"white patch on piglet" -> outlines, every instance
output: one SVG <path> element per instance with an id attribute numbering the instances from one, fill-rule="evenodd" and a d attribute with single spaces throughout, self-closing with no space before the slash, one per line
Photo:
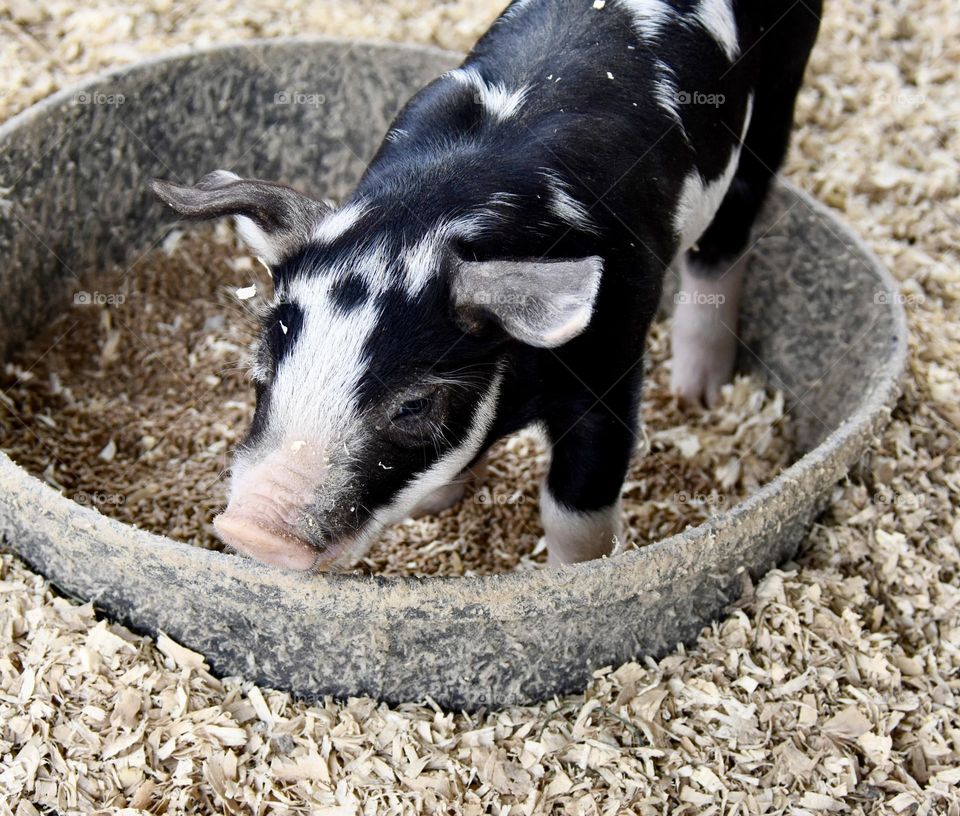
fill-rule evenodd
<path id="1" fill-rule="evenodd" d="M 548 192 L 547 209 L 564 223 L 580 231 L 595 234 L 599 231 L 587 206 L 573 196 L 570 185 L 567 181 L 554 171 L 549 169 L 541 169 L 540 174 L 546 179 Z"/>
<path id="2" fill-rule="evenodd" d="M 740 297 L 746 264 L 744 256 L 727 269 L 704 269 L 684 256 L 678 262 L 681 278 L 672 325 L 671 354 L 671 390 L 685 403 L 712 406 L 717 403 L 723 385 L 730 381 L 733 375 L 738 344 L 737 327 Z"/>
<path id="3" fill-rule="evenodd" d="M 609 507 L 594 511 L 583 512 L 572 509 L 558 502 L 545 483 L 541 486 L 540 507 L 548 553 L 548 564 L 552 566 L 586 561 L 612 554 L 618 542 L 622 540 L 622 510 L 619 500 Z"/>
<path id="4" fill-rule="evenodd" d="M 304 439 L 322 447 L 337 446 L 361 436 L 362 421 L 357 403 L 357 391 L 366 368 L 364 348 L 380 317 L 380 308 L 376 299 L 372 298 L 346 312 L 334 308 L 329 290 L 336 281 L 336 275 L 325 275 L 294 279 L 285 292 L 286 299 L 302 308 L 303 318 L 297 338 L 280 362 L 272 385 L 266 433 L 275 442 L 283 438 Z"/>
<path id="5" fill-rule="evenodd" d="M 316 227 L 311 235 L 312 239 L 321 243 L 331 243 L 351 229 L 369 210 L 368 205 L 362 201 L 356 201 L 345 205 L 326 216 Z"/>
<path id="6" fill-rule="evenodd" d="M 663 0 L 620 0 L 620 5 L 629 12 L 635 29 L 642 38 L 649 43 L 659 38 L 668 24 L 675 22 L 679 19 L 678 12 Z"/>
<path id="7" fill-rule="evenodd" d="M 694 13 L 695 17 L 700 24 L 715 40 L 731 62 L 737 59 L 740 53 L 736 20 L 730 0 L 701 0 Z"/>
<path id="8" fill-rule="evenodd" d="M 245 472 L 294 441 L 305 441 L 311 452 L 319 452 L 328 459 L 343 462 L 351 458 L 351 448 L 357 453 L 366 436 L 365 426 L 357 401 L 358 388 L 365 371 L 364 347 L 378 323 L 380 314 L 376 299 L 372 298 L 346 312 L 335 308 L 329 292 L 340 276 L 333 274 L 294 278 L 281 294 L 283 299 L 299 307 L 303 314 L 300 330 L 291 347 L 280 361 L 273 379 L 263 438 L 253 449 L 240 451 L 235 458 L 231 470 L 231 500 L 241 498 L 245 484 Z M 320 493 L 315 499 L 332 505 L 343 487 L 328 477 L 320 484 L 313 485 Z M 368 269 L 371 279 L 378 252 L 355 264 L 354 271 Z M 254 369 L 254 375 L 265 379 L 269 372 Z"/>
<path id="9" fill-rule="evenodd" d="M 693 246 L 709 226 L 720 207 L 738 169 L 743 142 L 752 119 L 753 103 L 752 93 L 748 98 L 741 138 L 734 146 L 727 166 L 718 178 L 707 183 L 697 169 L 692 170 L 684 181 L 678 204 L 673 216 L 674 228 L 680 239 L 680 249 L 681 253 Z"/>
<path id="10" fill-rule="evenodd" d="M 449 77 L 471 88 L 476 95 L 477 100 L 492 117 L 498 121 L 504 121 L 514 116 L 521 109 L 530 90 L 529 86 L 525 85 L 513 90 L 508 89 L 503 83 L 493 82 L 487 82 L 475 68 L 460 68 L 448 73 Z"/>

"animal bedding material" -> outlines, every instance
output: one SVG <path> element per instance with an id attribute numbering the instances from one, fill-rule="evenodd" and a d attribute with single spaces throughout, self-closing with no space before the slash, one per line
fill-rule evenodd
<path id="1" fill-rule="evenodd" d="M 28 470 L 74 499 L 118 519 L 197 546 L 220 548 L 211 520 L 225 502 L 230 451 L 241 439 L 253 413 L 253 389 L 245 373 L 256 332 L 256 309 L 272 290 L 268 272 L 239 248 L 226 224 L 213 229 L 175 230 L 162 244 L 124 269 L 114 269 L 76 288 L 67 312 L 4 369 L 0 402 L 0 446 Z M 767 391 L 754 379 L 738 376 L 715 411 L 683 411 L 668 394 L 668 333 L 666 323 L 657 323 L 650 340 L 644 424 L 624 498 L 627 523 L 626 547 L 640 545 L 671 535 L 720 511 L 769 480 L 790 461 L 789 424 L 782 395 Z M 545 560 L 536 498 L 548 456 L 539 435 L 527 431 L 496 444 L 485 480 L 469 490 L 462 504 L 436 515 L 408 521 L 389 529 L 356 568 L 382 574 L 480 575 L 534 567 Z"/>

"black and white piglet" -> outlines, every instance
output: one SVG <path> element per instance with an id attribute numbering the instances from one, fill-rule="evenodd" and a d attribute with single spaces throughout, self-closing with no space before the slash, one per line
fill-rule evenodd
<path id="1" fill-rule="evenodd" d="M 515 0 L 458 68 L 426 86 L 403 109 L 354 192 L 336 211 L 283 185 L 214 172 L 193 186 L 154 181 L 156 195 L 185 218 L 234 216 L 243 239 L 272 269 L 276 296 L 264 319 L 255 370 L 257 405 L 253 423 L 233 462 L 229 505 L 215 525 L 224 542 L 266 563 L 303 570 L 344 566 L 361 556 L 384 526 L 418 511 L 435 510 L 459 500 L 466 481 L 495 440 L 533 423 L 543 428 L 551 445 L 551 465 L 540 499 L 550 562 L 574 562 L 609 554 L 621 530 L 620 494 L 637 433 L 644 342 L 669 265 L 680 267 L 683 292 L 673 332 L 673 386 L 681 398 L 711 402 L 733 371 L 738 300 L 748 233 L 787 147 L 795 99 L 818 28 L 822 0 Z"/>

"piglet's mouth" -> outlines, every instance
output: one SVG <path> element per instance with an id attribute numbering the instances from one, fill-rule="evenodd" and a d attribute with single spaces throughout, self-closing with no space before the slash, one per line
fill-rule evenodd
<path id="1" fill-rule="evenodd" d="M 228 545 L 242 553 L 269 565 L 291 570 L 304 571 L 318 570 L 335 558 L 337 553 L 326 549 L 322 551 L 286 528 L 271 523 L 262 518 L 228 510 L 214 519 L 214 526 L 221 539 Z"/>

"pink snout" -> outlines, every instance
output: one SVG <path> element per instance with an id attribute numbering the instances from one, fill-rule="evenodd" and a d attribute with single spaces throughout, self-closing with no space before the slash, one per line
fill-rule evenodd
<path id="1" fill-rule="evenodd" d="M 264 563 L 281 568 L 304 571 L 311 569 L 319 557 L 319 553 L 311 545 L 284 528 L 273 527 L 265 523 L 262 517 L 245 515 L 229 510 L 214 519 L 214 526 L 218 534 L 224 542 L 242 552 Z"/>
<path id="2" fill-rule="evenodd" d="M 314 457 L 297 447 L 274 452 L 262 462 L 246 470 L 232 485 L 230 501 L 225 511 L 214 519 L 214 527 L 223 541 L 246 555 L 272 566 L 301 571 L 311 570 L 317 563 L 322 553 L 298 532 L 303 522 L 303 514 L 311 501 L 314 487 L 322 477 L 323 469 L 315 466 Z"/>

